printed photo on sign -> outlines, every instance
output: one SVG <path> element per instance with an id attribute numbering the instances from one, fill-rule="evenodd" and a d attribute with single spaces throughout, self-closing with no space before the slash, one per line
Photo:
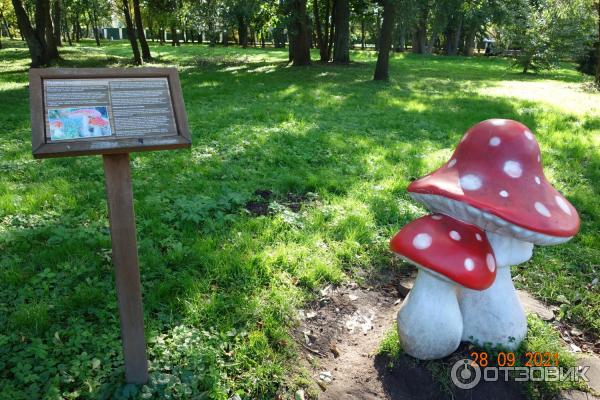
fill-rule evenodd
<path id="1" fill-rule="evenodd" d="M 108 136 L 112 135 L 108 110 L 106 106 L 99 106 L 95 107 L 48 109 L 48 123 L 49 125 L 48 136 L 51 141 L 66 140 Z"/>

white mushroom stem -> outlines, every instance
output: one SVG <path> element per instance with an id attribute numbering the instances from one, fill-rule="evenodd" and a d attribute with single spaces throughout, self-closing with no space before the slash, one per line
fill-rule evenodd
<path id="1" fill-rule="evenodd" d="M 398 313 L 397 319 L 399 338 L 404 351 L 415 358 L 425 360 L 442 358 L 454 352 L 460 344 L 463 327 L 462 318 L 456 295 L 456 285 L 450 281 L 434 273 L 420 268 L 413 287 L 408 296 L 404 301 Z"/>
<path id="2" fill-rule="evenodd" d="M 523 308 L 519 300 L 511 278 L 510 266 L 525 262 L 531 258 L 532 254 L 533 244 L 490 232 L 486 232 L 489 241 L 494 251 L 497 267 L 497 273 L 495 281 L 491 287 L 482 291 L 477 291 L 464 288 L 460 288 L 458 298 L 463 318 L 464 327 L 462 340 L 476 343 L 480 345 L 489 344 L 493 346 L 500 346 L 509 350 L 515 350 L 525 337 L 527 330 L 527 322 Z"/>

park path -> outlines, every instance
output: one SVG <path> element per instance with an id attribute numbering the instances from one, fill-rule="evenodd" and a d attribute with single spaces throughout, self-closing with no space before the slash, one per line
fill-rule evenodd
<path id="1" fill-rule="evenodd" d="M 436 365 L 448 370 L 458 360 L 465 357 L 468 345 L 464 344 L 458 352 L 437 363 L 418 362 L 404 354 L 398 361 L 391 363 L 389 357 L 377 354 L 381 343 L 388 331 L 395 328 L 395 317 L 402 300 L 412 285 L 412 277 L 404 277 L 397 281 L 385 285 L 361 286 L 353 283 L 334 288 L 329 286 L 320 291 L 321 297 L 301 312 L 302 323 L 296 332 L 296 337 L 304 350 L 305 363 L 320 391 L 319 399 L 327 400 L 418 399 L 446 399 L 452 397 L 452 390 L 455 399 L 506 399 L 517 400 L 526 398 L 521 386 L 514 382 L 483 382 L 470 390 L 454 390 L 451 382 L 443 380 L 444 371 L 435 370 Z M 536 314 L 547 322 L 554 319 L 553 310 L 523 291 L 519 291 L 519 295 L 527 312 Z M 600 357 L 593 353 L 585 353 L 579 364 L 591 366 L 587 376 L 591 379 L 590 387 L 600 394 Z M 559 328 L 567 347 L 581 352 L 581 341 L 564 329 Z M 561 399 L 583 400 L 600 399 L 588 393 L 575 391 L 561 393 Z"/>

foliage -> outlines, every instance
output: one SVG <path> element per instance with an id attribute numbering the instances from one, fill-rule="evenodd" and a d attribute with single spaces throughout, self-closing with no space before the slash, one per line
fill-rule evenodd
<path id="1" fill-rule="evenodd" d="M 583 50 L 585 43 L 594 32 L 594 21 L 590 2 L 586 0 L 544 0 L 537 2 L 522 1 L 512 12 L 512 21 L 508 24 L 507 33 L 508 39 L 519 51 L 515 64 L 521 67 L 525 73 L 531 70 L 538 71 L 556 67 L 561 59 L 579 55 Z"/>

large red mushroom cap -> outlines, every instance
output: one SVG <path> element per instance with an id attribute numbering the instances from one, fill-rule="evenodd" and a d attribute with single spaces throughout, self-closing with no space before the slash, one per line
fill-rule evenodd
<path id="1" fill-rule="evenodd" d="M 436 171 L 411 183 L 408 189 L 412 196 L 434 211 L 447 214 L 489 230 L 525 241 L 545 245 L 566 242 L 579 231 L 580 220 L 576 210 L 546 179 L 543 172 L 539 146 L 532 132 L 524 125 L 516 121 L 503 119 L 490 119 L 477 124 L 467 131 L 448 162 Z"/>
<path id="2" fill-rule="evenodd" d="M 69 113 L 69 115 L 84 115 L 90 117 L 100 118 L 102 115 L 100 112 L 94 109 L 77 109 Z"/>
<path id="3" fill-rule="evenodd" d="M 496 271 L 496 262 L 485 232 L 477 227 L 440 214 L 435 214 L 422 217 L 403 227 L 391 240 L 390 246 L 393 251 L 416 266 L 433 272 L 469 289 L 483 290 L 491 286 L 495 279 Z"/>

